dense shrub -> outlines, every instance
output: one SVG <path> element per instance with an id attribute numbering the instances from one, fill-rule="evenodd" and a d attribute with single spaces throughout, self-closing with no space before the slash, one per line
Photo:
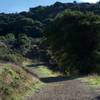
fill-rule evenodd
<path id="1" fill-rule="evenodd" d="M 20 34 L 18 37 L 17 42 L 18 48 L 16 48 L 20 50 L 18 51 L 24 55 L 30 50 L 31 46 L 31 41 L 29 37 L 26 37 L 28 36 L 24 34 Z"/>
<path id="2" fill-rule="evenodd" d="M 58 15 L 53 22 L 46 30 L 46 35 L 45 33 L 46 39 L 46 41 L 49 46 L 49 48 L 51 51 L 54 58 L 61 67 L 68 73 L 87 73 L 92 72 L 95 68 L 95 58 L 98 47 L 99 40 L 100 26 L 100 17 L 91 13 L 84 13 L 77 11 L 65 10 L 65 11 L 59 14 Z"/>
<path id="3" fill-rule="evenodd" d="M 21 34 L 17 36 L 16 36 L 12 33 L 10 33 L 4 36 L 0 36 L 0 60 L 13 62 L 17 64 L 21 64 L 25 59 L 23 56 L 30 51 L 32 43 L 31 43 L 33 39 L 32 38 L 27 36 L 28 35 L 22 34 Z"/>

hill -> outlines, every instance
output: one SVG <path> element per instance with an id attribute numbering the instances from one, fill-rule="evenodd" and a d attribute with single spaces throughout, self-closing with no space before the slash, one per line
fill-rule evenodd
<path id="1" fill-rule="evenodd" d="M 49 23 L 53 20 L 56 15 L 66 9 L 78 10 L 84 12 L 90 11 L 100 15 L 100 4 L 99 2 L 95 4 L 85 3 L 79 3 L 75 2 L 71 3 L 66 3 L 56 2 L 55 4 L 48 6 L 39 6 L 34 8 L 30 8 L 28 12 L 24 12 L 8 14 L 2 13 L 0 15 L 0 35 L 4 35 L 9 33 L 13 33 L 17 35 L 21 33 L 23 33 L 27 34 L 32 37 L 42 37 L 44 34 L 43 30 L 48 23 Z"/>

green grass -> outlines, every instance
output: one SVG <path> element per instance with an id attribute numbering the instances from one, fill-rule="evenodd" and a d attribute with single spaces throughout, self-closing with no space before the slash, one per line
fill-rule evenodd
<path id="1" fill-rule="evenodd" d="M 0 64 L 0 100 L 22 100 L 23 97 L 26 97 L 26 95 L 30 95 L 33 94 L 33 90 L 34 91 L 39 88 L 40 88 L 40 87 L 42 84 L 40 81 L 28 73 L 26 72 L 21 68 L 15 65 L 11 64 Z M 29 94 L 30 93 L 32 94 Z"/>
<path id="2" fill-rule="evenodd" d="M 59 75 L 61 74 L 57 72 L 54 72 L 47 67 L 48 66 L 42 65 L 34 67 L 27 67 L 27 65 L 31 65 L 34 64 L 30 61 L 26 61 L 28 62 L 24 62 L 23 65 L 25 68 L 30 69 L 32 70 L 30 71 L 32 71 L 40 77 L 55 77 Z"/>
<path id="3" fill-rule="evenodd" d="M 41 82 L 37 83 L 32 85 L 34 86 L 31 87 L 31 91 L 27 91 L 23 97 L 22 100 L 26 100 L 24 99 L 29 97 L 30 99 L 31 95 L 32 97 L 35 92 L 39 91 L 40 88 L 44 86 L 45 85 Z"/>
<path id="4" fill-rule="evenodd" d="M 96 87 L 100 86 L 100 76 L 95 74 L 94 75 L 90 75 L 86 77 L 82 78 L 81 77 L 81 81 L 86 83 L 91 86 Z"/>
<path id="5" fill-rule="evenodd" d="M 47 68 L 47 66 L 38 66 L 34 68 L 32 68 L 33 72 L 37 74 L 38 76 L 43 77 L 54 77 L 58 75 L 58 74 Z"/>

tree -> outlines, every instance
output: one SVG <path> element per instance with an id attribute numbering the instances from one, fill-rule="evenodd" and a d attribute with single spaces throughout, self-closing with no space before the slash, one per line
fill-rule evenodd
<path id="1" fill-rule="evenodd" d="M 59 14 L 54 21 L 46 30 L 46 35 L 45 33 L 46 39 L 47 44 L 48 42 L 49 48 L 52 52 L 52 54 L 58 63 L 59 65 L 64 67 L 63 69 L 67 71 L 69 73 L 87 73 L 92 72 L 95 66 L 95 53 L 98 47 L 98 42 L 99 44 L 98 37 L 99 39 L 98 35 L 100 32 L 100 17 L 91 13 L 84 13 L 77 11 L 65 10 L 65 11 Z"/>

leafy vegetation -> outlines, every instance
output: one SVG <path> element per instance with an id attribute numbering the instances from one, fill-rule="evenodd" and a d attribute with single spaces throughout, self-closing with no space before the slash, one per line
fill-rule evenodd
<path id="1" fill-rule="evenodd" d="M 56 61 L 59 65 L 59 66 L 63 66 L 62 67 L 67 74 L 75 74 L 82 73 L 86 74 L 92 72 L 93 72 L 96 67 L 95 63 L 96 59 L 96 52 L 98 51 L 99 47 L 99 41 L 100 23 L 100 17 L 91 13 L 84 13 L 77 11 L 65 10 L 65 11 L 58 15 L 52 24 L 47 28 L 45 36 L 46 36 L 45 40 L 47 43 L 49 47 L 49 50 L 51 50 L 51 53 Z"/>
<path id="2" fill-rule="evenodd" d="M 32 69 L 30 70 L 37 75 L 39 77 L 55 77 L 60 75 L 62 73 L 52 71 L 52 70 L 47 67 L 49 66 L 43 65 L 38 65 L 34 66 L 34 63 L 30 61 L 27 61 L 23 62 L 23 67 L 25 67 L 28 71 L 28 69 Z M 29 67 L 30 65 L 31 67 L 32 68 Z"/>
<path id="3" fill-rule="evenodd" d="M 18 67 L 18 66 L 10 64 L 0 64 L 0 99 L 3 100 L 19 100 L 23 97 L 24 97 L 26 92 L 30 91 L 34 91 L 32 90 L 38 86 L 36 85 L 40 86 L 37 84 L 40 84 L 39 80 L 34 77 L 28 73 L 26 73 L 23 69 Z"/>
<path id="4" fill-rule="evenodd" d="M 35 89 L 40 87 L 40 82 L 21 67 L 15 65 L 23 65 L 23 62 L 27 63 L 27 58 L 32 60 L 36 62 L 41 61 L 41 57 L 42 58 L 42 62 L 44 61 L 49 64 L 60 68 L 57 68 L 61 71 L 62 71 L 68 75 L 76 75 L 81 74 L 96 73 L 100 74 L 100 19 L 100 2 L 96 3 L 97 4 L 83 3 L 79 3 L 75 2 L 71 3 L 65 3 L 57 2 L 53 5 L 49 6 L 42 7 L 44 6 L 39 6 L 34 8 L 30 8 L 28 12 L 13 13 L 11 14 L 0 13 L 0 61 L 3 61 L 8 64 L 0 64 L 0 99 L 5 100 L 20 100 L 22 96 L 31 94 L 29 90 Z M 40 76 L 47 77 L 51 77 L 56 76 L 60 73 L 55 73 L 47 68 L 47 66 L 39 66 L 33 67 L 32 65 L 31 71 L 39 75 Z M 88 82 L 90 84 L 99 85 L 100 83 L 100 77 L 98 76 L 92 76 L 94 77 L 89 77 Z M 11 64 L 13 61 L 14 65 Z"/>
<path id="5" fill-rule="evenodd" d="M 32 51 L 34 46 L 37 51 L 38 47 L 38 46 L 42 46 L 38 48 L 41 49 L 41 48 L 46 50 L 48 47 L 46 44 L 46 42 L 42 42 L 43 39 L 41 39 L 42 37 L 47 36 L 47 43 L 49 43 L 51 47 L 50 47 L 49 51 L 53 54 L 51 54 L 55 61 L 55 62 L 59 64 L 59 66 L 63 66 L 62 70 L 68 74 L 70 74 L 70 70 L 73 73 L 80 73 L 84 72 L 88 73 L 91 72 L 96 71 L 100 68 L 95 66 L 100 64 L 96 63 L 99 62 L 99 49 L 97 45 L 98 45 L 99 31 L 100 31 L 99 24 L 100 19 L 99 16 L 95 15 L 95 14 L 100 14 L 100 6 L 99 8 L 100 2 L 96 3 L 97 4 L 83 3 L 79 3 L 75 2 L 71 3 L 65 3 L 57 2 L 53 5 L 44 7 L 43 6 L 39 6 L 34 8 L 30 8 L 28 12 L 23 12 L 12 14 L 7 14 L 1 13 L 0 16 L 0 59 L 3 60 L 12 62 L 19 63 L 23 62 L 26 56 Z M 45 32 L 44 30 L 51 22 L 53 27 L 51 27 L 52 32 Z M 37 37 L 40 41 L 36 42 Z M 72 9 L 70 10 L 64 10 L 66 9 Z M 94 14 L 89 12 L 94 12 Z M 52 52 L 51 51 L 50 49 L 52 49 Z M 59 32 L 56 31 L 59 30 Z M 73 66 L 75 67 L 70 67 Z"/>
<path id="6" fill-rule="evenodd" d="M 90 75 L 86 77 L 80 79 L 81 81 L 86 83 L 94 87 L 99 87 L 100 85 L 100 76 L 99 76 L 96 74 L 92 75 Z"/>
<path id="7" fill-rule="evenodd" d="M 90 11 L 100 15 L 100 4 L 99 2 L 95 4 L 85 3 L 79 3 L 75 2 L 71 3 L 65 3 L 57 2 L 53 5 L 49 6 L 39 6 L 34 8 L 30 8 L 28 12 L 22 11 L 24 12 L 17 13 L 13 14 L 15 13 L 9 14 L 1 13 L 0 16 L 0 35 L 4 35 L 10 33 L 15 33 L 13 34 L 17 35 L 21 33 L 24 33 L 28 35 L 29 36 L 36 38 L 37 37 L 42 37 L 44 34 L 43 30 L 47 24 L 48 25 L 51 21 L 52 23 L 52 21 L 56 15 L 66 9 L 78 10 L 79 11 L 85 12 Z"/>
<path id="8" fill-rule="evenodd" d="M 11 62 L 15 62 L 17 64 L 21 64 L 25 59 L 24 55 L 28 54 L 26 53 L 31 49 L 31 45 L 32 39 L 26 35 L 25 34 L 21 34 L 17 37 L 15 37 L 15 35 L 11 33 L 8 34 L 4 36 L 0 36 L 0 60 L 8 61 Z"/>

